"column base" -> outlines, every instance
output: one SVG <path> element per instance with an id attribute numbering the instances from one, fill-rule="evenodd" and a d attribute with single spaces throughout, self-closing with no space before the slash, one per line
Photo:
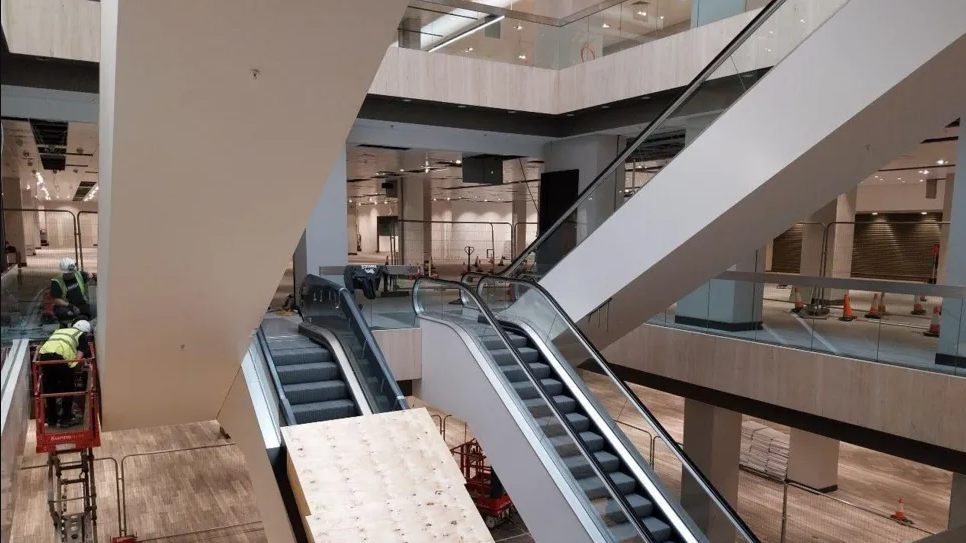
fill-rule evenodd
<path id="1" fill-rule="evenodd" d="M 763 330 L 763 325 L 762 321 L 745 322 L 729 322 L 717 321 L 687 316 L 675 315 L 674 323 L 679 324 L 732 332 L 751 331 Z"/>
<path id="2" fill-rule="evenodd" d="M 966 357 L 962 356 L 943 353 L 937 353 L 935 357 L 935 361 L 937 365 L 966 368 Z"/>
<path id="3" fill-rule="evenodd" d="M 809 489 L 819 493 L 825 494 L 837 491 L 839 487 L 837 484 L 822 488 L 818 488 L 790 479 L 789 481 L 801 486 Z"/>

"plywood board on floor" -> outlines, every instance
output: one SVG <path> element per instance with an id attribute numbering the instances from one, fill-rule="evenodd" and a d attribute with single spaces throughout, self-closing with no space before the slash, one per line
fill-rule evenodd
<path id="1" fill-rule="evenodd" d="M 425 409 L 413 410 L 288 427 L 282 430 L 289 455 L 289 478 L 302 500 L 301 506 L 307 514 L 306 524 L 314 543 L 392 543 L 400 541 L 411 543 L 493 543 L 493 539 L 483 522 L 464 486 L 464 479 L 436 426 Z"/>

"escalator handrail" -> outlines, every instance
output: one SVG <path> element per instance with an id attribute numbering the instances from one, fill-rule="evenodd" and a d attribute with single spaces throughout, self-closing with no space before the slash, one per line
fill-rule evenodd
<path id="1" fill-rule="evenodd" d="M 624 495 L 615 485 L 592 452 L 588 451 L 584 442 L 580 439 L 579 434 L 543 387 L 540 379 L 535 376 L 529 365 L 523 362 L 523 358 L 493 314 L 477 293 L 461 282 L 421 277 L 414 282 L 412 297 L 414 311 L 418 317 L 427 311 L 420 303 L 418 294 L 424 285 L 431 284 L 444 288 L 448 287 L 459 291 L 461 300 L 469 299 L 474 303 L 487 322 L 497 333 L 505 347 L 533 384 L 535 389 L 541 398 L 548 406 L 558 420 L 570 439 L 587 459 L 595 474 L 604 484 L 640 537 L 647 543 L 655 543 L 650 533 L 636 514 Z"/>
<path id="2" fill-rule="evenodd" d="M 627 145 L 625 149 L 604 168 L 577 196 L 575 201 L 549 228 L 544 231 L 517 256 L 500 275 L 508 275 L 521 265 L 537 247 L 545 241 L 588 199 L 603 180 L 615 172 L 646 139 L 674 113 L 689 100 L 721 65 L 740 47 L 784 4 L 786 0 L 771 0 L 695 77 L 661 113 L 654 119 Z"/>
<path id="3" fill-rule="evenodd" d="M 664 440 L 668 447 L 702 489 L 720 509 L 725 512 L 733 526 L 747 543 L 761 543 L 758 538 L 726 500 L 711 483 L 685 452 L 627 385 L 625 381 L 616 376 L 601 354 L 586 337 L 576 324 L 544 287 L 535 282 L 476 272 L 466 272 L 461 278 L 461 283 L 467 276 L 479 276 L 480 280 L 477 285 L 477 293 L 481 292 L 485 279 L 523 285 L 539 293 L 559 315 L 570 331 L 588 352 L 597 364 L 614 383 L 625 397 L 636 409 L 639 415 L 653 427 L 660 438 Z"/>
<path id="4" fill-rule="evenodd" d="M 339 296 L 339 305 L 346 317 L 353 326 L 355 332 L 359 335 L 366 346 L 372 353 L 383 377 L 387 382 L 393 395 L 395 395 L 396 409 L 405 410 L 409 408 L 408 403 L 387 363 L 383 354 L 370 330 L 369 326 L 360 312 L 355 299 L 345 286 L 323 277 L 313 276 L 330 288 L 337 291 Z"/>
<path id="5" fill-rule="evenodd" d="M 271 376 L 272 381 L 276 390 L 276 394 L 282 406 L 282 415 L 286 426 L 291 426 L 297 424 L 294 412 L 289 401 L 286 396 L 275 366 L 268 344 L 267 339 L 261 326 L 256 330 L 256 340 L 262 352 L 262 356 L 266 358 L 265 362 Z"/>

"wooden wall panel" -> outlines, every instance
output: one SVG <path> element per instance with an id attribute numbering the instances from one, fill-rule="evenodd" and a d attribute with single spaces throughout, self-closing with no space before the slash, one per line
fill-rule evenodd
<path id="1" fill-rule="evenodd" d="M 942 374 L 699 333 L 652 325 L 643 325 L 606 349 L 603 354 L 610 363 L 828 418 L 944 447 L 966 452 L 966 428 L 956 413 L 966 412 L 966 379 Z"/>
<path id="2" fill-rule="evenodd" d="M 5 9 L 4 32 L 11 52 L 29 55 L 92 62 L 100 62 L 100 3 L 87 0 L 3 0 Z"/>
<path id="3" fill-rule="evenodd" d="M 372 331 L 374 337 L 383 353 L 394 376 L 397 381 L 419 379 L 422 374 L 422 343 L 421 328 L 405 328 L 403 329 L 379 330 Z"/>

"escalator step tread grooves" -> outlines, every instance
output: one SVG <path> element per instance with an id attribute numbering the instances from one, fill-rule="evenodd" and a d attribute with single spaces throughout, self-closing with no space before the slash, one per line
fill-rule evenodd
<path id="1" fill-rule="evenodd" d="M 289 401 L 297 424 L 326 421 L 355 416 L 359 414 L 356 404 L 350 397 L 348 387 L 343 379 L 338 365 L 328 349 L 306 337 L 300 336 L 287 336 L 283 338 L 270 338 L 267 342 L 282 388 L 282 392 Z"/>
<path id="2" fill-rule="evenodd" d="M 512 353 L 498 336 L 483 337 L 483 343 L 536 421 L 550 439 L 551 443 L 597 510 L 610 523 L 610 531 L 617 541 L 638 541 L 635 529 L 622 512 L 618 502 L 610 496 L 605 484 L 596 476 L 589 460 L 582 455 L 561 424 L 552 413 L 522 368 L 518 366 Z M 655 507 L 633 477 L 623 471 L 620 459 L 610 451 L 605 439 L 599 434 L 589 417 L 578 410 L 578 404 L 540 352 L 531 346 L 528 338 L 512 330 L 505 330 L 513 345 L 541 383 L 543 388 L 579 435 L 587 451 L 592 453 L 648 531 L 656 543 L 671 542 L 674 534 L 669 525 L 652 515 Z"/>

